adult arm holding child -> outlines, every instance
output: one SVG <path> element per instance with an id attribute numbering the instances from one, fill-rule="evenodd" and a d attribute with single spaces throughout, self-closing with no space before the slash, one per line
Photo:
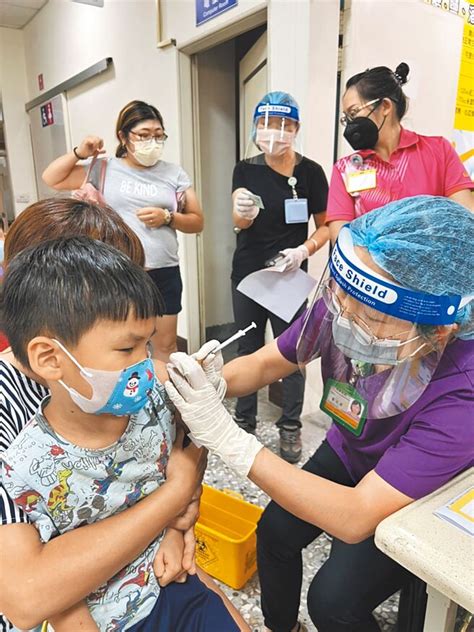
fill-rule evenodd
<path id="1" fill-rule="evenodd" d="M 143 551 L 176 516 L 185 512 L 202 478 L 206 463 L 206 452 L 191 445 L 185 448 L 176 442 L 170 456 L 167 471 L 167 480 L 161 487 L 132 507 L 116 515 L 61 535 L 43 544 L 34 526 L 29 524 L 17 524 L 5 525 L 0 529 L 0 610 L 20 628 L 30 628 L 72 607 L 132 561 Z"/>

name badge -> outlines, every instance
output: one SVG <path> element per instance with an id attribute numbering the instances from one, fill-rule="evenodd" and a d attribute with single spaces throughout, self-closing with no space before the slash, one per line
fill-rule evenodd
<path id="1" fill-rule="evenodd" d="M 367 403 L 351 385 L 339 382 L 333 379 L 328 379 L 325 385 L 322 399 L 320 405 L 321 410 L 325 412 L 336 422 L 348 430 L 356 436 L 360 436 L 366 421 L 367 409 Z"/>
<path id="2" fill-rule="evenodd" d="M 365 169 L 367 170 L 356 171 L 348 173 L 346 177 L 346 189 L 348 193 L 354 193 L 375 188 L 377 184 L 376 181 L 376 169 Z"/>
<path id="3" fill-rule="evenodd" d="M 286 224 L 303 223 L 308 223 L 308 203 L 307 199 L 299 199 L 285 199 L 285 220 Z"/>

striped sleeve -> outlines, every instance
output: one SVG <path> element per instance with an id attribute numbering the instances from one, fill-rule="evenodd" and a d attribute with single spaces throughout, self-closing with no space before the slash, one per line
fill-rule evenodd
<path id="1" fill-rule="evenodd" d="M 0 359 L 0 452 L 5 451 L 36 412 L 42 400 L 48 393 L 47 389 L 28 377 L 6 361 Z"/>
<path id="2" fill-rule="evenodd" d="M 11 499 L 3 486 L 0 483 L 0 516 L 2 525 L 20 523 L 29 523 L 28 519 L 26 515 Z"/>
<path id="3" fill-rule="evenodd" d="M 14 629 L 13 628 L 12 624 L 7 620 L 5 616 L 0 613 L 0 632 L 7 632 Z"/>
<path id="4" fill-rule="evenodd" d="M 0 365 L 0 453 L 6 450 L 36 412 L 43 398 L 47 395 L 47 391 L 44 387 L 25 375 L 8 362 L 2 359 Z M 13 502 L 2 485 L 0 491 L 1 524 L 28 523 L 28 519 L 24 512 Z"/>

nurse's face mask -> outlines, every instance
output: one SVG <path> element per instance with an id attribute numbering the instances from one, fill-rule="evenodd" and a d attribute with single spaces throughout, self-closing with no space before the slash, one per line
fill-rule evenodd
<path id="1" fill-rule="evenodd" d="M 263 153 L 273 156 L 280 156 L 286 153 L 292 147 L 296 134 L 293 123 L 285 126 L 285 120 L 282 118 L 279 127 L 272 126 L 272 127 L 257 126 L 256 133 L 255 143 Z"/>
<path id="2" fill-rule="evenodd" d="M 285 105 L 261 102 L 257 106 L 254 113 L 252 137 L 247 146 L 245 160 L 254 163 L 255 150 L 267 157 L 281 157 L 295 149 L 295 143 L 299 126 L 299 113 L 296 107 Z M 299 162 L 299 155 L 296 155 L 296 162 Z"/>
<path id="3" fill-rule="evenodd" d="M 297 346 L 298 365 L 303 369 L 314 359 L 320 357 L 324 380 L 333 384 L 337 397 L 341 400 L 347 395 L 349 408 L 353 398 L 364 403 L 364 408 L 369 418 L 383 418 L 398 414 L 409 408 L 421 395 L 431 380 L 450 337 L 457 310 L 465 299 L 459 296 L 440 296 L 423 293 L 401 286 L 370 267 L 360 259 L 355 251 L 349 226 L 341 229 L 327 268 L 320 282 L 311 306 L 308 310 Z"/>
<path id="4" fill-rule="evenodd" d="M 349 114 L 344 113 L 339 120 L 345 128 L 343 136 L 347 140 L 354 150 L 374 149 L 379 139 L 379 133 L 385 123 L 386 115 L 379 127 L 376 124 L 370 117 L 383 100 L 378 98 L 351 109 Z M 364 111 L 367 108 L 371 108 L 365 116 L 358 116 L 358 113 Z"/>

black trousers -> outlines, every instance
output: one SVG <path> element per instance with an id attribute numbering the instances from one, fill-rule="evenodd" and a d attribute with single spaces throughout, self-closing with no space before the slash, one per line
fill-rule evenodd
<path id="1" fill-rule="evenodd" d="M 232 282 L 232 294 L 234 317 L 236 325 L 240 329 L 247 327 L 253 320 L 258 327 L 251 330 L 238 340 L 238 356 L 249 355 L 265 345 L 265 329 L 267 321 L 270 320 L 274 336 L 278 336 L 292 324 L 284 321 L 240 292 L 236 290 L 237 283 Z M 282 415 L 277 422 L 277 426 L 294 427 L 301 428 L 300 417 L 303 405 L 304 389 L 304 378 L 300 371 L 295 371 L 295 373 L 283 379 L 283 404 Z M 244 421 L 251 427 L 255 428 L 257 412 L 257 392 L 237 399 L 236 416 Z M 304 304 L 297 312 L 292 322 L 304 311 Z"/>
<path id="2" fill-rule="evenodd" d="M 413 576 L 406 570 L 376 548 L 373 536 L 358 544 L 347 544 L 334 537 L 329 557 L 316 574 L 309 588 L 307 599 L 309 615 L 319 632 L 380 632 L 372 612 L 378 605 L 409 582 Z M 321 529 L 297 518 L 272 501 L 266 509 L 259 523 L 257 533 L 257 556 L 261 590 L 262 609 L 266 625 L 274 632 L 289 632 L 297 622 L 302 582 L 302 550 L 321 534 Z M 343 464 L 325 440 L 302 469 L 343 485 L 355 486 Z"/>

